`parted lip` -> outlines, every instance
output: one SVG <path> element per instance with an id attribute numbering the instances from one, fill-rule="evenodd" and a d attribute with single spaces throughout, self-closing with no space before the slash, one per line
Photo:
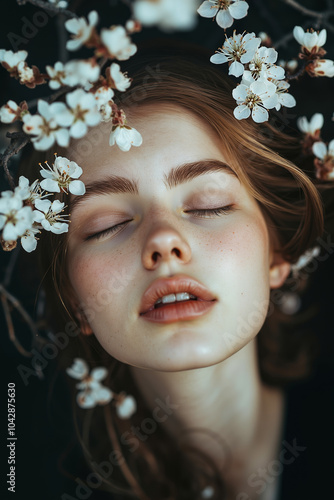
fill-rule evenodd
<path id="1" fill-rule="evenodd" d="M 186 275 L 178 275 L 168 278 L 160 278 L 154 281 L 146 290 L 143 295 L 140 306 L 140 315 L 144 314 L 153 308 L 156 301 L 164 295 L 174 294 L 182 292 L 188 292 L 188 293 L 196 296 L 198 300 L 207 301 L 213 301 L 218 299 L 202 284 Z"/>

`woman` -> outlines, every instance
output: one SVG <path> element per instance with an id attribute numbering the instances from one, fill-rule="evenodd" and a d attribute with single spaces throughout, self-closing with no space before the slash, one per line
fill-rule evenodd
<path id="1" fill-rule="evenodd" d="M 323 233 L 322 201 L 312 181 L 295 165 L 281 156 L 282 151 L 291 155 L 292 141 L 269 125 L 256 125 L 250 121 L 237 121 L 233 116 L 234 103 L 229 82 L 214 68 L 201 62 L 162 57 L 140 61 L 137 69 L 130 70 L 135 79 L 123 102 L 129 124 L 142 133 L 144 144 L 125 153 L 106 144 L 110 125 L 101 124 L 67 150 L 65 155 L 82 166 L 86 195 L 68 200 L 71 222 L 68 235 L 47 240 L 40 247 L 45 269 L 53 268 L 48 280 L 54 280 L 62 302 L 80 326 L 87 364 L 107 367 L 111 374 L 106 384 L 113 391 L 134 394 L 138 409 L 130 419 L 120 420 L 112 409 L 113 403 L 97 409 L 84 431 L 97 486 L 120 496 L 147 499 L 195 499 L 199 498 L 272 500 L 280 497 L 282 470 L 304 452 L 304 443 L 285 441 L 286 395 L 279 383 L 271 387 L 263 381 L 272 376 L 271 367 L 283 366 L 289 340 L 284 333 L 279 335 L 279 355 L 268 346 L 277 333 L 277 295 L 270 299 L 270 291 L 282 287 L 289 276 L 291 266 Z M 87 475 L 85 485 L 91 492 L 97 487 Z M 148 74 L 148 67 L 157 71 L 155 80 Z M 258 355 L 257 333 L 263 337 Z M 296 351 L 309 354 L 302 343 Z M 74 357 L 78 357 L 78 343 L 74 343 Z M 111 445 L 115 454 L 110 458 Z"/>

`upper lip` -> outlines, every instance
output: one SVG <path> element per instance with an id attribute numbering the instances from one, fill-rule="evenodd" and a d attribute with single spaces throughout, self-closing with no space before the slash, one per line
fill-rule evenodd
<path id="1" fill-rule="evenodd" d="M 187 292 L 190 294 L 194 295 L 200 300 L 211 301 L 216 300 L 216 297 L 202 284 L 196 280 L 185 275 L 180 275 L 168 278 L 159 278 L 152 283 L 143 294 L 140 306 L 140 314 L 144 314 L 153 307 L 156 301 L 164 295 L 174 294 L 182 292 Z"/>

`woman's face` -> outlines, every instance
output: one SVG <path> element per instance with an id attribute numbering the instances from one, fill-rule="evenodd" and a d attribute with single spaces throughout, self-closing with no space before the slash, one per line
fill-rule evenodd
<path id="1" fill-rule="evenodd" d="M 224 146 L 210 127 L 198 117 L 177 107 L 145 106 L 137 109 L 129 124 L 139 130 L 143 137 L 143 145 L 124 152 L 103 142 L 90 154 L 80 158 L 71 156 L 84 169 L 82 178 L 88 191 L 72 209 L 68 249 L 68 272 L 80 308 L 84 310 L 90 326 L 103 348 L 118 360 L 142 368 L 166 371 L 183 370 L 208 366 L 221 362 L 249 342 L 258 332 L 266 316 L 272 277 L 270 243 L 266 224 L 258 204 L 227 165 L 222 150 Z M 193 294 L 172 296 L 170 300 L 181 299 L 179 303 L 154 306 L 155 301 L 162 295 L 170 295 L 174 292 Z"/>

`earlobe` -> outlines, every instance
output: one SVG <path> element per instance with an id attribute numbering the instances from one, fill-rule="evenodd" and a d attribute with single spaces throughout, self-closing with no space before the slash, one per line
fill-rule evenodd
<path id="1" fill-rule="evenodd" d="M 78 321 L 80 326 L 80 330 L 83 335 L 91 335 L 93 332 L 88 322 L 86 317 L 83 312 L 78 309 L 76 309 L 75 316 Z"/>
<path id="2" fill-rule="evenodd" d="M 273 289 L 281 287 L 284 283 L 290 273 L 291 267 L 290 263 L 287 262 L 282 259 L 280 259 L 280 261 L 276 263 L 274 261 L 271 265 L 269 272 L 269 278 L 270 288 Z"/>

